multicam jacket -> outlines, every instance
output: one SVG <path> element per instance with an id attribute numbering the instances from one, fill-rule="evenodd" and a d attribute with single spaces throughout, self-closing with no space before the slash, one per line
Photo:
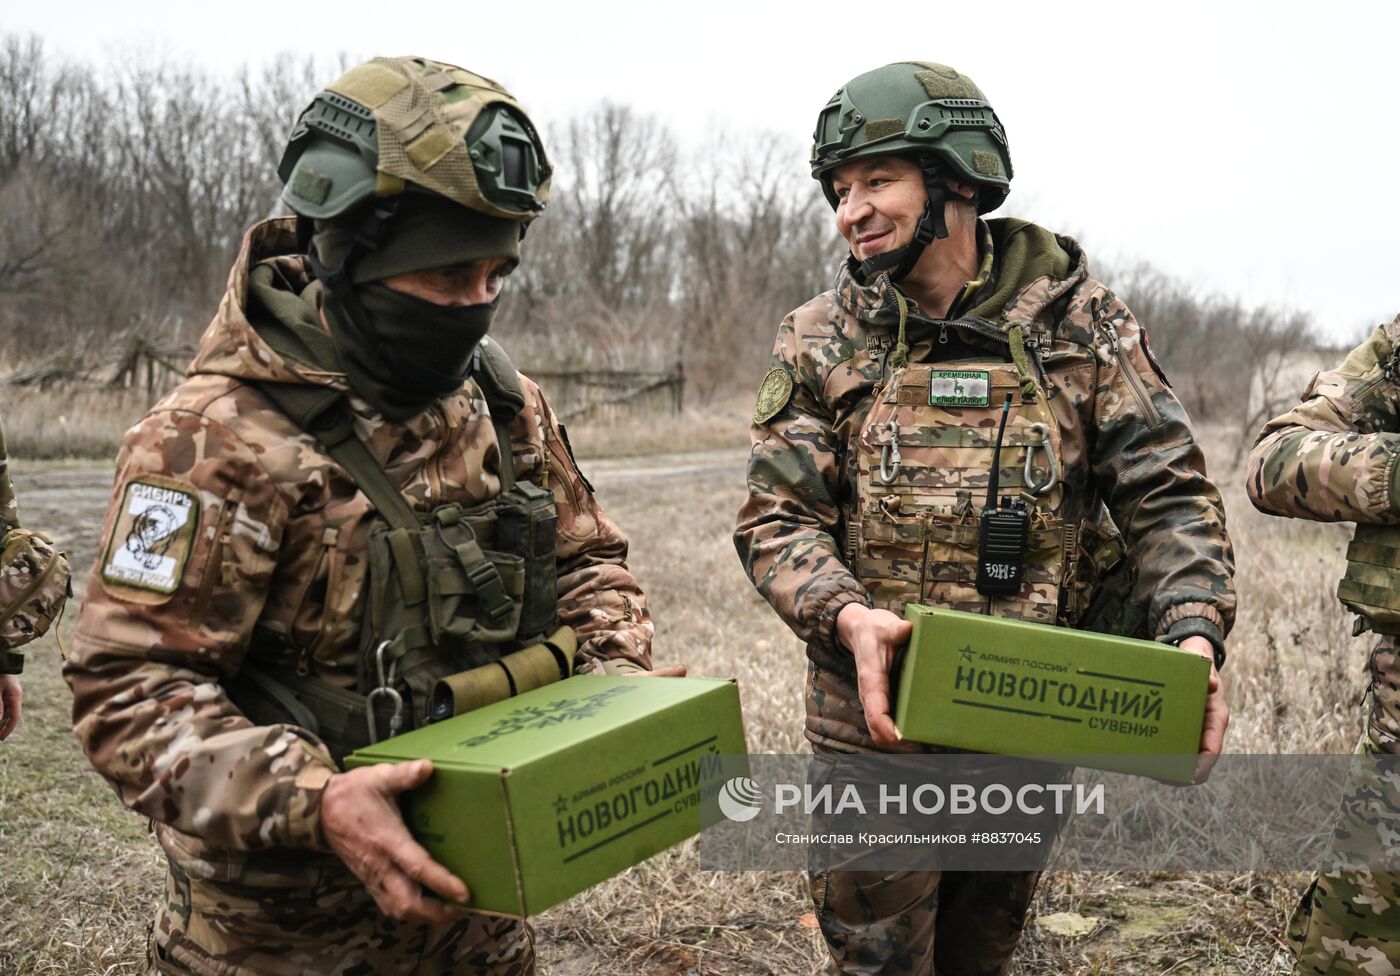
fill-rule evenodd
<path id="1" fill-rule="evenodd" d="M 907 302 L 907 367 L 897 337 L 901 296 L 884 280 L 863 287 L 844 266 L 834 288 L 788 315 L 779 329 L 770 372 L 755 413 L 746 501 L 739 514 L 735 544 L 753 583 L 806 645 L 810 662 L 807 733 L 813 741 L 838 747 L 872 745 L 859 707 L 852 658 L 835 640 L 835 617 L 851 601 L 898 611 L 910 600 L 1072 626 L 1085 607 L 1105 508 L 1124 537 L 1151 636 L 1168 642 L 1199 634 L 1220 647 L 1234 619 L 1233 560 L 1219 494 L 1208 478 L 1187 417 L 1151 355 L 1142 329 L 1115 294 L 1088 276 L 1085 256 L 1074 242 L 1022 221 L 995 220 L 979 226 L 984 273 L 964 291 L 950 320 L 930 320 Z M 1033 504 L 1025 587 L 1015 601 L 984 598 L 975 590 L 977 514 L 983 506 L 1001 409 L 1007 393 L 1013 396 L 999 478 L 1006 495 L 1044 489 Z"/>
<path id="2" fill-rule="evenodd" d="M 1247 491 L 1256 508 L 1271 514 L 1323 521 L 1350 521 L 1393 524 L 1400 521 L 1400 503 L 1395 484 L 1400 447 L 1400 379 L 1396 367 L 1400 349 L 1400 319 L 1376 329 L 1368 339 L 1349 354 L 1338 369 L 1317 373 L 1303 392 L 1300 405 L 1265 424 L 1249 459 Z"/>
<path id="3" fill-rule="evenodd" d="M 335 770 L 322 745 L 303 729 L 285 725 L 256 727 L 232 705 L 223 687 L 250 654 L 304 664 L 324 680 L 353 685 L 366 580 L 365 544 L 374 510 L 349 477 L 250 383 L 268 381 L 346 386 L 341 374 L 314 371 L 278 356 L 259 338 L 248 318 L 250 268 L 269 261 L 288 288 L 299 292 L 309 281 L 290 220 L 271 220 L 251 228 L 230 277 L 229 288 L 184 381 L 127 433 L 117 463 L 114 495 L 64 673 L 74 692 L 74 727 L 92 762 L 131 808 L 161 823 L 160 837 L 173 861 L 189 865 L 192 852 L 286 849 L 325 850 L 318 814 L 322 788 Z M 538 387 L 522 377 L 527 402 L 511 432 L 516 477 L 554 490 L 558 513 L 558 613 L 579 635 L 582 670 L 648 668 L 653 630 L 644 596 L 626 566 L 627 540 L 593 498 Z M 425 511 L 447 502 L 480 503 L 499 492 L 497 444 L 481 389 L 472 380 L 402 426 L 388 425 L 361 400 L 350 398 L 357 431 L 416 508 Z M 218 871 L 206 855 L 198 871 Z"/>

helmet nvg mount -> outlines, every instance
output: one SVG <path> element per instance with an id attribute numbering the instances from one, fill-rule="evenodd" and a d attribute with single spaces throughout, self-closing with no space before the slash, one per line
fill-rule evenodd
<path id="1" fill-rule="evenodd" d="M 537 132 L 520 105 L 496 82 L 452 65 L 419 58 L 376 58 L 352 69 L 317 95 L 295 124 L 277 171 L 285 185 L 283 200 L 300 217 L 324 220 L 337 219 L 376 201 L 396 198 L 407 192 L 433 193 L 489 216 L 528 222 L 541 212 L 548 200 L 551 169 Z"/>
<path id="2" fill-rule="evenodd" d="M 868 277 L 887 270 L 895 281 L 910 271 L 929 242 L 947 236 L 942 207 L 946 198 L 945 177 L 975 186 L 978 214 L 998 208 L 1009 192 L 1012 167 L 1005 130 L 980 89 L 968 77 L 947 66 L 926 62 L 895 62 L 856 77 L 835 93 L 817 118 L 810 168 L 833 208 L 839 204 L 831 185 L 831 171 L 847 162 L 887 154 L 910 156 L 920 162 L 929 199 L 910 244 L 862 262 L 862 270 Z"/>

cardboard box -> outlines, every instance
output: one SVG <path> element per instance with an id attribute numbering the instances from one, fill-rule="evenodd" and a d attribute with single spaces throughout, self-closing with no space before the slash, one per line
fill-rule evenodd
<path id="1" fill-rule="evenodd" d="M 895 722 L 904 736 L 915 741 L 1004 755 L 1077 757 L 1079 765 L 1190 782 L 1202 728 L 1210 662 L 1198 655 L 1169 645 L 910 604 L 904 613 L 914 626 L 899 672 Z"/>
<path id="2" fill-rule="evenodd" d="M 422 844 L 470 887 L 472 908 L 512 916 L 535 915 L 700 831 L 702 789 L 721 786 L 719 756 L 746 753 L 737 689 L 731 680 L 589 676 L 574 677 L 364 748 L 347 757 L 346 766 L 431 758 L 436 771 L 426 786 L 402 798 L 405 821 Z"/>

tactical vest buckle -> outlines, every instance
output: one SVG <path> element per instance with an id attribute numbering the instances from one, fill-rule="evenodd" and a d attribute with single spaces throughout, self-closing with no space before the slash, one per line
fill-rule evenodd
<path id="1" fill-rule="evenodd" d="M 489 562 L 481 562 L 467 569 L 466 576 L 492 624 L 499 624 L 510 615 L 514 606 L 494 565 Z"/>

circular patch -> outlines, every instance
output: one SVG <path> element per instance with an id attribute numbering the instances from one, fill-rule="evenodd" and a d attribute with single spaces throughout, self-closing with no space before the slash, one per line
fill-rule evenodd
<path id="1" fill-rule="evenodd" d="M 791 373 L 785 367 L 773 367 L 765 376 L 757 396 L 753 414 L 754 423 L 765 424 L 787 405 L 791 397 L 794 385 Z"/>

